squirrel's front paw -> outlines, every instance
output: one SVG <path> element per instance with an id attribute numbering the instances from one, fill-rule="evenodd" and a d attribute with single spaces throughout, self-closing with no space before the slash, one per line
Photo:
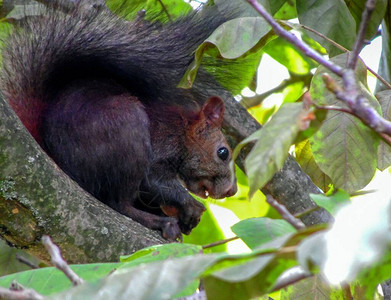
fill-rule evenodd
<path id="1" fill-rule="evenodd" d="M 161 229 L 162 231 L 162 236 L 166 239 L 170 241 L 177 241 L 182 242 L 182 233 L 177 221 L 175 218 L 167 217 L 169 218 L 164 218 L 165 220 L 164 224 L 163 224 Z"/>
<path id="2" fill-rule="evenodd" d="M 181 231 L 185 234 L 189 235 L 193 228 L 197 226 L 203 213 L 206 209 L 204 205 L 193 198 L 192 198 L 187 201 L 180 207 L 169 205 L 161 205 L 162 211 L 168 216 L 174 217 L 178 219 L 178 224 Z"/>

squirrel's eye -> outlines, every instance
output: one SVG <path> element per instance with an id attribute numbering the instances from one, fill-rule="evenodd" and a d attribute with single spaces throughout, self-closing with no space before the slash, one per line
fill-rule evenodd
<path id="1" fill-rule="evenodd" d="M 229 155 L 229 151 L 226 147 L 222 147 L 217 150 L 217 154 L 220 159 L 224 161 L 228 159 Z"/>

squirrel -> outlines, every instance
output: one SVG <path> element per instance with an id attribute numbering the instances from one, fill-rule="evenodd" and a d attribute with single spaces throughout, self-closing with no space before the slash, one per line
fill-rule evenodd
<path id="1" fill-rule="evenodd" d="M 196 48 L 220 25 L 229 19 L 212 8 L 191 13 L 167 24 L 142 20 L 127 21 L 103 9 L 92 10 L 87 13 L 77 8 L 64 12 L 51 8 L 42 18 L 28 18 L 8 38 L 2 51 L 3 65 L 1 76 L 1 88 L 7 100 L 30 133 L 60 168 L 89 193 L 112 208 L 149 228 L 161 230 L 164 238 L 173 241 L 182 239 L 182 233 L 187 234 L 198 224 L 205 207 L 191 196 L 188 191 L 202 198 L 210 197 L 218 199 L 234 195 L 237 189 L 235 176 L 229 165 L 232 159 L 232 152 L 220 128 L 223 120 L 224 104 L 218 94 L 226 92 L 212 77 L 203 70 L 199 71 L 197 87 L 189 90 L 179 89 L 177 85 L 191 61 Z"/>

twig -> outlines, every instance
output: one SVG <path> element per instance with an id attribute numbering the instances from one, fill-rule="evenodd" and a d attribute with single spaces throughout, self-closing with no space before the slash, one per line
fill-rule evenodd
<path id="1" fill-rule="evenodd" d="M 271 95 L 271 94 L 279 92 L 283 90 L 288 86 L 291 84 L 302 81 L 304 84 L 308 85 L 312 77 L 312 74 L 299 75 L 293 74 L 292 75 L 289 79 L 284 80 L 276 87 L 269 90 L 264 93 L 251 97 L 243 97 L 243 99 L 239 102 L 247 109 L 260 104 L 262 103 L 264 99 Z"/>
<path id="2" fill-rule="evenodd" d="M 169 13 L 166 7 L 162 1 L 160 0 L 158 0 L 158 1 L 162 7 L 163 10 L 167 16 L 169 21 L 172 21 L 171 15 Z"/>
<path id="3" fill-rule="evenodd" d="M 67 276 L 74 286 L 76 286 L 84 282 L 69 266 L 66 262 L 61 255 L 61 252 L 58 246 L 54 244 L 49 236 L 43 236 L 42 238 L 42 242 L 51 257 L 51 261 L 54 266 L 61 271 Z"/>
<path id="4" fill-rule="evenodd" d="M 294 217 L 300 219 L 314 212 L 315 211 L 319 210 L 320 208 L 319 206 L 315 206 L 315 207 L 310 208 L 303 211 L 299 213 L 294 214 Z"/>
<path id="5" fill-rule="evenodd" d="M 323 79 L 328 90 L 334 93 L 337 98 L 346 104 L 350 108 L 346 112 L 351 114 L 358 118 L 366 125 L 372 129 L 380 135 L 384 141 L 391 145 L 391 122 L 381 117 L 378 113 L 369 103 L 364 95 L 360 94 L 360 90 L 356 80 L 354 70 L 348 69 L 344 71 L 343 80 L 345 89 L 342 89 L 329 74 L 323 74 Z"/>
<path id="6" fill-rule="evenodd" d="M 39 294 L 35 290 L 29 289 L 13 290 L 2 287 L 0 287 L 0 298 L 2 299 L 19 300 L 23 299 L 38 300 L 44 299 L 43 295 Z"/>
<path id="7" fill-rule="evenodd" d="M 16 258 L 19 262 L 24 264 L 31 268 L 32 269 L 38 269 L 39 267 L 35 264 L 30 261 L 21 255 L 17 254 L 16 257 Z"/>
<path id="8" fill-rule="evenodd" d="M 314 29 L 302 24 L 298 24 L 300 27 L 306 30 L 311 32 L 327 41 L 332 44 L 332 45 L 340 50 L 345 52 L 349 52 L 349 50 L 333 40 L 321 33 L 315 30 Z"/>
<path id="9" fill-rule="evenodd" d="M 301 24 L 299 24 L 299 26 L 306 30 L 307 30 L 324 39 L 330 43 L 334 46 L 342 51 L 346 52 L 346 53 L 350 52 L 349 50 L 338 43 L 319 32 L 311 28 Z M 367 66 L 366 67 L 370 73 L 371 73 L 381 82 L 389 89 L 391 89 L 391 84 L 388 82 L 380 75 L 371 68 Z"/>
<path id="10" fill-rule="evenodd" d="M 217 246 L 233 241 L 237 239 L 239 239 L 239 237 L 237 236 L 223 240 L 212 243 L 202 246 L 202 250 L 203 249 L 211 248 Z"/>
<path id="11" fill-rule="evenodd" d="M 354 299 L 352 294 L 351 287 L 348 283 L 342 283 L 341 286 L 342 291 L 345 299 Z"/>
<path id="12" fill-rule="evenodd" d="M 93 11 L 97 9 L 103 9 L 109 12 L 104 0 L 90 0 L 76 1 L 57 1 L 49 0 L 37 0 L 35 1 L 39 2 L 48 7 L 55 7 L 55 8 L 60 10 L 65 13 L 69 13 L 77 7 L 78 9 L 82 8 L 85 12 Z"/>
<path id="13" fill-rule="evenodd" d="M 314 103 L 312 104 L 318 109 L 326 110 L 337 111 L 347 113 L 354 116 L 355 117 L 359 118 L 361 121 L 369 127 L 371 126 L 367 123 L 367 121 L 360 118 L 351 110 L 349 108 L 345 108 L 334 106 L 320 106 Z M 391 136 L 387 135 L 386 133 L 378 132 L 377 132 L 384 141 L 391 146 Z"/>
<path id="14" fill-rule="evenodd" d="M 176 299 L 178 300 L 207 300 L 207 298 L 205 290 L 197 290 L 194 294 L 184 297 Z"/>
<path id="15" fill-rule="evenodd" d="M 276 282 L 272 290 L 273 291 L 277 291 L 288 286 L 298 282 L 302 280 L 313 276 L 313 274 L 311 274 L 305 271 L 300 267 L 295 267 L 292 269 L 287 271 L 287 273 L 281 276 Z"/>
<path id="16" fill-rule="evenodd" d="M 307 56 L 313 59 L 330 70 L 334 73 L 342 77 L 343 73 L 343 69 L 339 66 L 328 60 L 327 60 L 317 52 L 305 43 L 299 39 L 292 33 L 285 30 L 265 9 L 261 4 L 259 4 L 257 0 L 247 0 L 247 2 L 251 4 L 259 13 L 271 26 L 276 34 L 281 37 L 285 39 L 300 50 Z"/>
<path id="17" fill-rule="evenodd" d="M 319 109 L 327 110 L 338 111 L 342 112 L 347 113 L 354 116 L 354 117 L 358 117 L 355 113 L 350 110 L 350 109 L 332 106 L 317 106 L 315 103 L 314 105 L 315 107 Z M 391 146 L 391 136 L 388 135 L 388 134 L 380 132 L 377 132 L 384 142 Z M 361 121 L 369 127 L 372 127 L 366 122 L 368 121 L 361 119 L 363 118 L 359 118 Z"/>
<path id="18" fill-rule="evenodd" d="M 337 111 L 346 113 L 350 114 L 354 115 L 353 114 L 350 109 L 334 106 L 320 106 L 314 103 L 313 104 L 317 109 L 324 110 Z"/>
<path id="19" fill-rule="evenodd" d="M 348 61 L 348 68 L 353 69 L 355 69 L 359 55 L 360 52 L 364 44 L 365 33 L 366 33 L 370 18 L 372 13 L 375 8 L 376 0 L 367 0 L 362 16 L 358 33 L 353 49 L 349 56 Z"/>
<path id="20" fill-rule="evenodd" d="M 19 283 L 15 280 L 13 280 L 10 285 L 9 289 L 12 291 L 20 291 L 25 290 L 25 287 Z"/>
<path id="21" fill-rule="evenodd" d="M 271 206 L 277 210 L 279 214 L 283 217 L 283 219 L 289 222 L 292 226 L 298 230 L 303 229 L 305 228 L 305 224 L 300 220 L 296 218 L 289 212 L 285 206 L 280 204 L 270 195 L 266 195 L 266 200 Z"/>

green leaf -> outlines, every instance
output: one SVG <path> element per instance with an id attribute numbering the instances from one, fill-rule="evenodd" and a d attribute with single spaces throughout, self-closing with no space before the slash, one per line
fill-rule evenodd
<path id="1" fill-rule="evenodd" d="M 261 50 L 253 52 L 251 51 L 243 56 L 233 60 L 229 60 L 219 57 L 215 57 L 213 53 L 215 51 L 211 50 L 204 54 L 202 61 L 202 67 L 209 73 L 227 90 L 233 95 L 240 94 L 243 89 L 249 86 L 249 85 L 253 80 L 259 64 L 262 54 Z"/>
<path id="2" fill-rule="evenodd" d="M 145 248 L 140 250 L 133 254 L 129 256 L 121 256 L 121 262 L 127 262 L 119 268 L 128 268 L 137 266 L 145 263 L 149 263 L 166 260 L 172 258 L 179 258 L 193 255 L 197 254 L 202 253 L 202 248 L 201 246 L 189 244 L 171 243 L 172 244 L 157 245 Z M 180 293 L 175 295 L 176 298 L 191 295 L 195 292 L 199 285 L 199 281 L 200 280 L 196 279 L 187 285 L 182 287 Z"/>
<path id="3" fill-rule="evenodd" d="M 391 82 L 391 41 L 390 37 L 391 27 L 391 9 L 387 9 L 385 17 L 382 23 L 381 38 L 382 36 L 382 48 L 381 55 L 379 63 L 379 69 L 378 73 L 388 82 Z M 378 80 L 376 87 L 376 93 L 384 90 L 389 89 Z"/>
<path id="4" fill-rule="evenodd" d="M 263 285 L 259 287 L 254 286 L 256 294 L 262 293 L 273 284 L 278 275 L 291 266 L 296 264 L 295 253 L 287 251 L 278 254 L 279 247 L 291 249 L 307 236 L 311 235 L 324 227 L 315 227 L 306 229 L 300 232 L 279 238 L 278 242 L 274 241 L 253 252 L 239 255 L 198 255 L 179 258 L 171 258 L 161 261 L 147 263 L 131 268 L 120 268 L 105 277 L 94 282 L 88 282 L 51 297 L 48 299 L 157 299 L 172 299 L 186 286 L 192 283 L 203 274 L 207 276 L 225 280 L 229 277 L 234 280 L 245 281 L 252 280 L 253 275 L 259 276 L 268 275 Z M 276 253 L 269 260 L 271 250 Z"/>
<path id="5" fill-rule="evenodd" d="M 321 128 L 311 139 L 311 147 L 313 151 L 316 162 L 322 171 L 331 178 L 335 187 L 343 189 L 350 193 L 352 193 L 366 186 L 372 178 L 376 170 L 376 156 L 379 139 L 377 135 L 353 116 L 338 112 L 329 112 L 328 117 Z"/>
<path id="6" fill-rule="evenodd" d="M 261 217 L 265 216 L 268 212 L 270 208 L 267 204 L 265 196 L 260 192 L 256 192 L 251 201 L 248 201 L 247 194 L 248 196 L 248 188 L 243 190 L 242 193 L 239 188 L 239 193 L 242 194 L 241 198 L 231 197 L 229 199 L 221 201 L 217 201 L 216 205 L 226 208 L 230 210 L 241 220 L 251 218 Z"/>
<path id="7" fill-rule="evenodd" d="M 325 208 L 328 212 L 329 210 L 330 214 L 334 215 L 341 206 L 342 205 L 350 202 L 350 195 L 344 191 L 342 190 L 338 190 L 337 192 L 329 196 L 324 195 L 320 194 L 310 194 L 311 199 L 319 206 Z"/>
<path id="8" fill-rule="evenodd" d="M 8 288 L 12 282 L 14 280 L 26 287 L 31 288 L 44 295 L 51 295 L 65 290 L 71 288 L 72 284 L 66 276 L 62 272 L 57 269 L 52 267 L 44 268 L 26 271 L 6 276 L 0 278 L 0 286 Z M 123 264 L 118 263 L 101 263 L 99 264 L 73 265 L 70 266 L 73 271 L 86 281 L 93 281 L 109 274 Z"/>
<path id="9" fill-rule="evenodd" d="M 298 81 L 300 82 L 293 83 L 286 87 L 283 91 L 284 100 L 283 101 L 284 103 L 291 102 L 295 102 L 299 100 L 305 91 L 307 91 L 307 87 L 306 87 L 304 82 L 302 81 Z"/>
<path id="10" fill-rule="evenodd" d="M 358 295 L 365 296 L 365 299 L 374 299 L 373 295 L 374 296 L 377 290 L 378 285 L 383 282 L 389 280 L 391 271 L 391 252 L 389 248 L 388 251 L 384 253 L 380 260 L 370 266 L 370 268 L 363 268 L 359 274 L 357 278 L 360 285 L 360 289 Z"/>
<path id="11" fill-rule="evenodd" d="M 267 34 L 270 32 L 270 27 L 266 21 L 262 18 L 256 17 L 244 17 L 242 18 L 234 19 L 227 22 L 218 27 L 198 48 L 195 54 L 195 59 L 191 64 L 187 70 L 178 87 L 186 88 L 190 88 L 195 78 L 198 69 L 205 53 L 213 57 L 220 57 L 226 59 L 236 59 L 242 56 L 257 45 L 260 47 L 270 38 Z"/>
<path id="12" fill-rule="evenodd" d="M 17 260 L 16 256 L 19 255 L 25 258 L 29 261 L 36 265 L 39 265 L 39 260 L 23 251 L 9 246 L 2 240 L 0 240 L 0 276 L 4 276 L 5 275 L 14 273 L 27 270 L 31 270 L 31 268 L 24 264 L 23 264 Z"/>
<path id="13" fill-rule="evenodd" d="M 296 0 L 298 16 L 300 23 L 309 27 L 321 33 L 348 49 L 352 49 L 356 36 L 356 23 L 345 3 L 343 0 Z M 308 31 L 308 35 L 321 44 L 325 48 L 326 48 L 330 56 L 334 56 L 342 51 L 337 49 L 334 46 L 322 38 Z"/>
<path id="14" fill-rule="evenodd" d="M 141 250 L 129 256 L 125 256 L 120 259 L 126 263 L 119 263 L 75 265 L 71 265 L 71 268 L 82 278 L 87 281 L 94 281 L 110 274 L 115 270 L 128 269 L 142 264 L 165 260 L 174 257 L 182 257 L 197 254 L 201 252 L 201 247 L 196 245 L 173 243 L 172 244 L 160 245 L 149 247 Z M 49 295 L 63 291 L 71 287 L 70 282 L 63 273 L 54 268 L 44 268 L 42 269 L 32 270 L 10 275 L 0 278 L 0 286 L 9 287 L 10 283 L 14 280 L 27 287 L 32 288 L 44 295 Z M 192 294 L 198 286 L 198 281 L 195 281 L 190 284 L 187 294 Z M 183 285 L 182 289 L 187 287 Z"/>
<path id="15" fill-rule="evenodd" d="M 310 138 L 311 146 L 315 160 L 321 170 L 331 178 L 336 188 L 341 188 L 350 193 L 362 188 L 371 180 L 376 170 L 377 148 L 379 141 L 379 136 L 355 117 L 341 112 L 329 111 L 326 119 L 320 129 Z M 322 76 L 326 71 L 324 67 L 320 66 L 315 73 L 311 85 L 310 92 L 313 100 L 319 105 L 335 105 L 341 107 L 347 107 L 344 103 L 336 98 L 335 95 L 327 90 L 323 81 Z M 366 67 L 360 60 L 356 69 L 357 78 L 362 82 L 361 91 L 365 94 L 368 101 L 376 110 L 380 112 L 380 106 L 378 102 L 364 87 L 366 84 Z M 341 66 L 345 65 L 347 54 L 342 54 L 332 59 L 333 62 Z M 342 86 L 341 79 L 336 76 L 331 74 L 331 75 L 338 85 Z"/>
<path id="16" fill-rule="evenodd" d="M 242 15 L 247 16 L 259 16 L 259 13 L 248 3 L 244 1 L 240 0 L 214 0 L 214 3 L 218 6 L 223 8 L 228 6 L 228 8 L 236 7 L 234 8 L 238 10 L 238 11 L 242 12 Z M 258 2 L 263 5 L 266 10 L 273 15 L 281 8 L 286 1 L 287 0 L 259 0 Z"/>
<path id="17" fill-rule="evenodd" d="M 281 8 L 286 1 L 287 0 L 260 0 L 259 3 L 261 3 L 266 9 L 268 11 L 273 15 L 274 14 Z"/>
<path id="18" fill-rule="evenodd" d="M 288 155 L 288 151 L 295 138 L 300 130 L 300 122 L 303 115 L 302 103 L 286 103 L 280 108 L 270 121 L 260 130 L 251 135 L 239 144 L 234 151 L 234 158 L 237 156 L 241 148 L 248 143 L 253 141 L 257 141 L 255 145 L 245 160 L 245 165 L 250 185 L 250 189 L 249 194 L 251 198 L 255 191 L 262 187 L 271 179 L 275 172 L 279 170 L 283 165 Z"/>
<path id="19" fill-rule="evenodd" d="M 295 145 L 295 159 L 300 165 L 304 172 L 310 177 L 314 184 L 325 192 L 328 190 L 331 183 L 331 179 L 321 170 L 315 161 L 311 148 L 310 141 L 307 139 Z"/>
<path id="20" fill-rule="evenodd" d="M 296 232 L 294 227 L 284 220 L 265 218 L 251 218 L 242 221 L 236 224 L 232 227 L 232 231 L 239 237 L 247 244 L 249 248 L 253 249 L 280 236 L 284 235 L 289 233 Z"/>
<path id="21" fill-rule="evenodd" d="M 391 146 L 382 140 L 381 139 L 378 149 L 378 154 L 377 167 L 382 171 L 391 166 Z M 391 92 L 390 90 L 386 90 L 376 94 L 376 97 L 379 101 L 381 106 L 383 119 L 384 118 L 388 120 L 391 121 Z"/>
<path id="22" fill-rule="evenodd" d="M 387 10 L 387 0 L 377 0 L 375 8 L 371 15 L 365 35 L 365 39 L 371 40 L 376 34 L 379 26 Z M 358 31 L 359 25 L 361 22 L 362 14 L 365 8 L 366 0 L 344 0 L 348 8 L 356 22 L 357 26 L 356 30 Z"/>
<path id="23" fill-rule="evenodd" d="M 183 257 L 200 253 L 202 251 L 202 247 L 197 245 L 176 243 L 169 243 L 171 244 L 156 245 L 142 249 L 129 256 L 121 256 L 119 261 L 127 263 L 123 266 L 127 267 L 155 261 L 159 261 L 164 260 L 170 258 L 178 257 Z"/>
<path id="24" fill-rule="evenodd" d="M 183 236 L 183 242 L 193 244 L 201 245 L 205 245 L 221 240 L 225 239 L 225 236 L 218 224 L 206 200 L 204 203 L 206 210 L 203 214 L 200 223 L 194 228 L 189 236 Z M 209 248 L 207 252 L 222 252 L 227 250 L 227 245 L 223 244 L 215 247 Z"/>
<path id="25" fill-rule="evenodd" d="M 176 19 L 178 17 L 186 14 L 192 10 L 191 4 L 186 3 L 182 0 L 159 1 L 151 0 L 134 0 L 130 1 L 118 0 L 107 0 L 106 4 L 110 10 L 122 17 L 128 20 L 133 20 L 137 17 L 139 12 L 143 10 L 147 11 L 146 12 L 145 17 L 146 20 L 156 20 L 164 23 L 170 20 Z M 164 10 L 162 6 L 162 5 L 164 5 Z"/>
<path id="26" fill-rule="evenodd" d="M 287 20 L 297 18 L 297 14 L 296 1 L 286 1 L 284 4 L 274 16 L 275 19 L 280 20 Z"/>
<path id="27" fill-rule="evenodd" d="M 281 295 L 280 300 L 303 299 L 307 299 L 328 300 L 332 299 L 336 300 L 341 299 L 345 299 L 344 296 L 345 296 L 341 290 L 337 290 L 336 287 L 333 287 L 319 274 L 313 276 L 300 281 L 296 283 L 292 284 L 281 290 Z"/>
<path id="28" fill-rule="evenodd" d="M 270 209 L 270 206 L 266 203 L 266 198 L 261 191 L 257 191 L 251 200 L 252 201 L 248 201 L 248 192 L 249 190 L 247 177 L 242 170 L 238 167 L 236 167 L 236 175 L 238 187 L 238 191 L 234 196 L 224 199 L 220 201 L 216 201 L 214 204 L 228 209 L 232 211 L 240 220 L 251 218 L 255 218 L 262 217 L 266 215 Z"/>
<path id="29" fill-rule="evenodd" d="M 325 228 L 323 225 L 317 227 L 307 228 L 298 232 L 280 237 L 258 248 L 249 255 L 253 255 L 258 256 L 241 264 L 215 271 L 211 273 L 204 279 L 205 288 L 208 299 L 236 299 L 252 299 L 260 296 L 270 291 L 279 276 L 284 272 L 297 264 L 295 251 L 280 251 L 281 248 L 293 249 L 300 244 L 302 240 Z M 232 262 L 233 257 L 226 257 L 226 261 L 222 260 L 217 265 L 227 262 Z"/>
<path id="30" fill-rule="evenodd" d="M 308 74 L 310 70 L 318 66 L 318 64 L 313 61 L 303 54 L 289 43 L 285 40 L 279 37 L 269 42 L 262 50 L 269 55 L 274 59 L 286 67 L 290 71 L 296 74 Z"/>
<path id="31" fill-rule="evenodd" d="M 166 299 L 171 299 L 186 286 L 190 284 L 201 275 L 202 271 L 215 262 L 218 257 L 213 255 L 195 256 L 167 260 L 144 264 L 138 266 L 130 269 L 121 269 L 104 278 L 94 282 L 88 282 L 51 297 L 48 299 L 92 299 L 96 300 L 101 299 L 149 299 L 153 300 Z"/>
<path id="32" fill-rule="evenodd" d="M 44 5 L 36 3 L 32 4 L 15 5 L 11 12 L 7 15 L 7 19 L 20 20 L 21 20 L 26 17 L 34 17 L 43 15 L 45 11 L 45 9 Z"/>
<path id="33" fill-rule="evenodd" d="M 309 125 L 308 128 L 300 132 L 296 138 L 294 143 L 297 144 L 303 141 L 307 140 L 311 137 L 319 130 L 327 116 L 328 112 L 327 110 L 318 109 L 314 109 L 312 112 L 311 116 L 311 120 Z"/>

